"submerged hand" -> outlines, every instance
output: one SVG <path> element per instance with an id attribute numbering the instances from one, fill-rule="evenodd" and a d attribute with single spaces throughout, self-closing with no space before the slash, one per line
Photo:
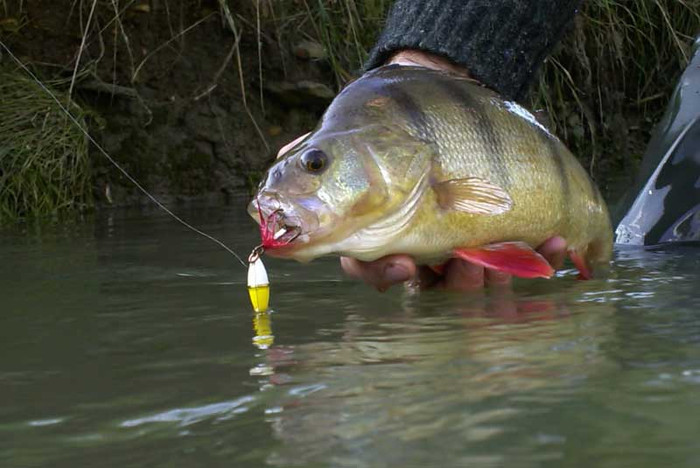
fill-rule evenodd
<path id="1" fill-rule="evenodd" d="M 511 281 L 511 275 L 476 265 L 460 259 L 451 259 L 446 265 L 444 272 L 440 276 L 428 267 L 417 267 L 411 257 L 406 255 L 391 255 L 372 262 L 364 262 L 348 257 L 341 257 L 341 266 L 348 275 L 362 280 L 381 291 L 385 290 L 394 285 L 412 280 L 416 281 L 422 288 L 441 287 L 449 290 L 464 291 L 481 288 L 485 286 L 502 286 L 509 285 Z M 556 236 L 544 242 L 537 250 L 555 269 L 561 268 L 566 252 L 566 242 L 562 237 Z"/>

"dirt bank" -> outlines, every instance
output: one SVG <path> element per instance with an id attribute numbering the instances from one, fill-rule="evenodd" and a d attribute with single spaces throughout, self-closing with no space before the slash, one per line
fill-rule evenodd
<path id="1" fill-rule="evenodd" d="M 242 18 L 256 17 L 254 12 L 243 10 L 233 12 L 237 36 L 222 18 L 216 1 L 182 1 L 120 2 L 116 15 L 111 2 L 98 2 L 91 18 L 92 2 L 75 2 L 71 0 L 44 0 L 24 3 L 22 10 L 0 11 L 0 30 L 3 39 L 24 62 L 30 64 L 44 80 L 63 80 L 63 88 L 68 88 L 78 61 L 74 98 L 92 111 L 91 132 L 110 154 L 131 174 L 157 195 L 165 198 L 218 197 L 250 185 L 282 144 L 313 126 L 325 104 L 324 98 L 298 99 L 295 105 L 289 106 L 294 90 L 282 95 L 260 91 L 260 73 L 271 82 L 297 83 L 301 79 L 331 82 L 333 77 L 327 66 L 296 59 L 268 37 L 262 39 L 259 69 L 257 37 Z M 134 187 L 93 148 L 91 156 L 95 198 L 98 203 L 130 204 L 144 200 Z"/>

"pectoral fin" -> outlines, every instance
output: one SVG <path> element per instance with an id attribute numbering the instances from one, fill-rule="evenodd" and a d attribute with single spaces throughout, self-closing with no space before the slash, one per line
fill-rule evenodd
<path id="1" fill-rule="evenodd" d="M 443 209 L 451 209 L 474 214 L 495 215 L 504 213 L 511 209 L 513 203 L 508 193 L 500 187 L 480 178 L 472 177 L 460 179 L 452 179 L 434 184 L 433 189 L 437 195 L 438 203 Z"/>
<path id="2" fill-rule="evenodd" d="M 525 278 L 535 278 L 540 277 L 549 278 L 554 274 L 554 270 L 544 257 L 543 257 L 524 242 L 503 242 L 476 248 L 457 249 L 453 252 L 454 256 L 482 266 Z"/>

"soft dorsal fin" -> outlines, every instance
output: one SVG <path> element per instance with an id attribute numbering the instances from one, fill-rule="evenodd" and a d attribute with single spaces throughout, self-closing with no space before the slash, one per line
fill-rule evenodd
<path id="1" fill-rule="evenodd" d="M 513 203 L 508 193 L 500 187 L 485 180 L 477 177 L 467 177 L 469 178 L 453 179 L 434 184 L 433 189 L 437 196 L 438 203 L 443 209 L 460 211 L 474 214 L 495 215 L 504 213 L 510 210 Z"/>
<path id="2" fill-rule="evenodd" d="M 550 278 L 555 271 L 544 257 L 543 257 L 524 242 L 502 242 L 474 248 L 460 248 L 453 251 L 454 256 L 482 266 L 525 278 L 535 278 L 539 277 Z"/>

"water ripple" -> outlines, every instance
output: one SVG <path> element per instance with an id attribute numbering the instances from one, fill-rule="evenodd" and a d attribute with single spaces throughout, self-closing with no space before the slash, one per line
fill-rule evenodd
<path id="1" fill-rule="evenodd" d="M 238 399 L 191 408 L 179 408 L 159 413 L 146 417 L 126 420 L 121 423 L 119 427 L 134 427 L 150 423 L 174 422 L 181 426 L 185 426 L 199 422 L 216 416 L 217 421 L 228 419 L 234 415 L 244 412 L 249 409 L 243 405 L 255 401 L 254 396 L 245 396 Z"/>

